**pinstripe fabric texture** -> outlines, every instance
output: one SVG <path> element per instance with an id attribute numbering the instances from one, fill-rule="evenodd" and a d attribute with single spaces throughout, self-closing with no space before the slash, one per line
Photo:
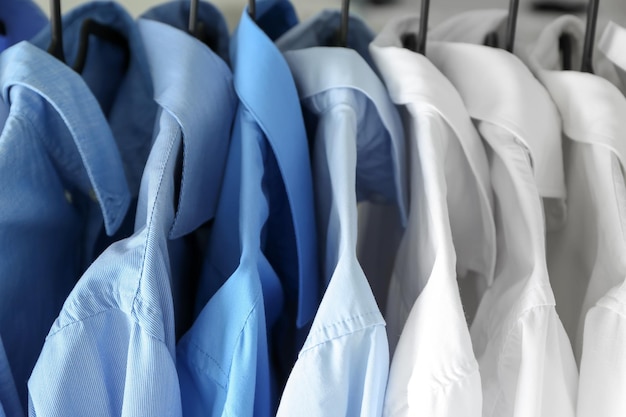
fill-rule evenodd
<path id="1" fill-rule="evenodd" d="M 225 63 L 201 43 L 182 32 L 158 22 L 140 20 L 139 27 L 145 44 L 157 102 L 160 107 L 154 142 L 141 182 L 134 235 L 112 245 L 92 264 L 71 293 L 50 332 L 29 382 L 29 412 L 31 416 L 182 416 L 181 396 L 175 358 L 176 331 L 174 294 L 186 278 L 174 270 L 187 255 L 182 251 L 174 249 L 183 237 L 214 217 L 218 192 L 224 167 L 236 102 L 230 73 Z M 183 155 L 180 194 L 176 193 L 178 155 Z M 173 65 L 186 71 L 171 71 Z"/>

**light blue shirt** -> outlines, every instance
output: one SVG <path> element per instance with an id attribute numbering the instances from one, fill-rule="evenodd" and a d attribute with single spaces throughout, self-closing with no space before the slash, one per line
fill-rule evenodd
<path id="1" fill-rule="evenodd" d="M 10 249 L 0 259 L 0 298 L 0 332 L 6 355 L 0 355 L 0 400 L 8 416 L 20 416 L 27 402 L 26 383 L 48 332 L 64 301 L 82 272 L 90 262 L 90 250 L 95 242 L 84 234 L 94 225 L 101 229 L 103 221 L 109 234 L 115 233 L 124 219 L 130 198 L 120 155 L 112 135 L 95 99 L 79 76 L 47 53 L 23 41 L 5 51 L 0 56 L 0 83 L 3 101 L 10 104 L 10 113 L 0 136 L 0 170 L 2 178 L 0 233 L 0 246 Z M 16 388 L 21 402 L 14 395 Z"/>
<path id="2" fill-rule="evenodd" d="M 275 414 L 278 398 L 306 335 L 320 300 L 312 181 L 307 139 L 296 89 L 287 64 L 271 40 L 244 11 L 231 45 L 231 61 L 233 65 L 235 87 L 240 103 L 237 114 L 222 192 L 210 240 L 206 269 L 199 286 L 199 315 L 192 329 L 179 343 L 178 359 L 183 396 L 196 397 L 195 401 L 184 401 L 190 407 L 183 409 L 186 415 L 271 416 Z M 277 19 L 276 10 L 293 10 L 287 1 L 261 1 L 256 5 L 260 22 L 269 13 Z"/>
<path id="3" fill-rule="evenodd" d="M 6 34 L 0 36 L 0 52 L 9 47 L 23 40 L 28 40 L 40 31 L 47 23 L 47 19 L 45 15 L 37 5 L 32 0 L 2 0 L 0 3 L 0 20 L 4 25 Z"/>
<path id="4" fill-rule="evenodd" d="M 175 303 L 176 288 L 186 284 L 175 266 L 185 264 L 176 257 L 187 255 L 176 248 L 178 241 L 214 217 L 236 104 L 230 73 L 224 62 L 198 41 L 187 34 L 158 22 L 142 20 L 139 24 L 154 82 L 155 99 L 160 107 L 153 148 L 142 178 L 134 235 L 110 246 L 93 264 L 74 288 L 52 328 L 29 382 L 30 415 L 57 416 L 182 416 L 181 395 L 175 357 L 175 309 L 187 307 Z M 177 171 L 182 170 L 179 181 Z"/>
<path id="5" fill-rule="evenodd" d="M 199 38 L 204 42 L 221 58 L 228 63 L 229 61 L 229 54 L 230 36 L 226 22 L 220 11 L 213 5 L 204 1 L 198 1 L 197 23 L 200 34 Z M 144 13 L 140 18 L 160 21 L 184 31 L 188 31 L 190 8 L 190 2 L 175 0 L 155 6 Z"/>
<path id="6" fill-rule="evenodd" d="M 355 45 L 356 50 L 324 46 L 333 44 L 340 20 L 339 12 L 325 12 L 285 34 L 278 42 L 283 52 L 293 74 L 308 121 L 310 139 L 313 143 L 313 166 L 316 202 L 325 292 L 311 329 L 282 396 L 278 416 L 381 416 L 389 366 L 389 350 L 384 320 L 356 256 L 357 232 L 357 200 L 393 202 L 405 222 L 407 194 L 404 135 L 400 118 L 383 84 L 367 63 L 369 56 L 367 46 L 372 39 L 372 33 L 357 19 L 350 20 L 349 46 Z"/>

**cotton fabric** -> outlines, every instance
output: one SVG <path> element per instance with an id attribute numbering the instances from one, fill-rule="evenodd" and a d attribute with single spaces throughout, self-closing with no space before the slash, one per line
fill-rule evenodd
<path id="1" fill-rule="evenodd" d="M 574 416 L 577 385 L 577 371 L 570 344 L 562 324 L 556 312 L 554 295 L 550 286 L 546 261 L 545 230 L 541 197 L 562 198 L 565 194 L 563 167 L 558 113 L 549 95 L 519 59 L 504 50 L 465 43 L 437 42 L 433 37 L 427 55 L 457 88 L 484 142 L 487 152 L 494 196 L 494 217 L 496 222 L 497 246 L 496 274 L 492 284 L 483 295 L 471 328 L 473 347 L 480 366 L 483 390 L 483 416 Z M 458 42 L 466 41 L 459 35 Z"/>
<path id="2" fill-rule="evenodd" d="M 236 104 L 232 86 L 219 77 L 205 78 L 205 68 L 220 69 L 220 61 L 203 45 L 184 33 L 157 22 L 141 21 L 139 27 L 146 49 L 157 102 L 160 108 L 154 143 L 142 180 L 134 234 L 110 246 L 91 266 L 72 291 L 51 330 L 29 382 L 29 415 L 63 416 L 74 415 L 113 416 L 138 415 L 182 415 L 181 395 L 176 366 L 174 304 L 173 292 L 182 282 L 176 279 L 180 271 L 173 270 L 181 253 L 176 248 L 178 240 L 213 217 Z M 184 149 L 179 197 L 176 191 L 177 155 Z M 190 106 L 207 98 L 214 97 L 216 105 Z M 184 64 L 185 72 L 171 71 L 171 63 Z M 228 75 L 225 65 L 221 63 L 223 75 Z"/>
<path id="3" fill-rule="evenodd" d="M 393 203 L 399 216 L 404 220 L 406 211 L 406 174 L 403 156 L 405 147 L 401 121 L 381 82 L 367 63 L 370 58 L 367 45 L 373 36 L 361 20 L 352 17 L 349 26 L 349 49 L 333 47 L 340 24 L 340 12 L 326 11 L 296 27 L 279 39 L 277 43 L 282 50 L 294 76 L 302 104 L 313 149 L 313 167 L 324 295 L 310 331 L 287 383 L 278 411 L 279 416 L 306 415 L 381 416 L 389 364 L 389 351 L 383 319 L 356 256 L 357 222 L 357 200 Z"/>

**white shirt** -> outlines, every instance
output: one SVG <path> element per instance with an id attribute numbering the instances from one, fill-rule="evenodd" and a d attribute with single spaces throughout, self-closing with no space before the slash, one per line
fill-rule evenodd
<path id="1" fill-rule="evenodd" d="M 540 75 L 552 92 L 556 103 L 563 108 L 564 131 L 570 141 L 569 156 L 571 168 L 568 174 L 568 198 L 569 220 L 565 228 L 558 233 L 562 243 L 560 263 L 564 265 L 568 260 L 577 267 L 569 278 L 569 289 L 577 303 L 578 323 L 577 345 L 581 350 L 580 375 L 578 401 L 578 417 L 597 417 L 626 415 L 624 396 L 626 389 L 626 266 L 626 189 L 623 173 L 626 162 L 626 144 L 624 133 L 626 126 L 626 100 L 619 90 L 600 77 L 590 74 L 550 71 L 546 70 Z M 618 67 L 626 68 L 622 55 L 626 42 L 626 30 L 610 23 L 602 38 L 600 48 Z M 619 54 L 615 54 L 620 44 L 622 49 Z"/>
<path id="2" fill-rule="evenodd" d="M 314 416 L 381 417 L 389 369 L 389 348 L 384 321 L 356 255 L 357 233 L 357 198 L 391 200 L 399 213 L 405 213 L 406 179 L 402 157 L 405 153 L 401 121 L 382 83 L 361 55 L 351 49 L 315 46 L 333 34 L 339 23 L 339 13 L 327 12 L 295 28 L 279 39 L 278 44 L 284 53 L 294 77 L 304 111 L 309 122 L 309 136 L 313 145 L 312 159 L 318 224 L 325 292 L 311 329 L 287 383 L 278 410 L 278 416 Z M 352 19 L 350 37 L 367 35 L 355 29 L 363 24 Z"/>
<path id="3" fill-rule="evenodd" d="M 402 48 L 401 36 L 417 19 L 401 19 L 390 23 L 370 46 L 373 58 L 386 84 L 394 103 L 401 108 L 407 134 L 410 175 L 410 206 L 408 226 L 402 239 L 391 278 L 386 314 L 393 355 L 384 408 L 384 416 L 480 416 L 482 411 L 482 395 L 479 371 L 459 294 L 457 270 L 462 280 L 478 283 L 484 288 L 490 284 L 495 264 L 495 229 L 491 209 L 489 172 L 484 148 L 459 95 L 447 79 L 423 56 Z M 368 229 L 360 238 L 370 242 L 379 242 L 382 230 Z M 385 221 L 379 217 L 385 213 L 371 211 L 367 221 Z"/>
<path id="4" fill-rule="evenodd" d="M 518 59 L 504 50 L 465 43 L 438 42 L 430 35 L 426 54 L 457 88 L 484 141 L 488 154 L 494 199 L 498 249 L 496 272 L 493 284 L 484 294 L 471 330 L 474 349 L 479 362 L 483 387 L 483 416 L 574 416 L 577 372 L 569 341 L 555 309 L 555 302 L 548 276 L 545 251 L 545 233 L 541 197 L 563 198 L 565 194 L 561 156 L 559 118 L 555 107 L 546 91 Z M 465 41 L 460 30 L 458 42 Z"/>

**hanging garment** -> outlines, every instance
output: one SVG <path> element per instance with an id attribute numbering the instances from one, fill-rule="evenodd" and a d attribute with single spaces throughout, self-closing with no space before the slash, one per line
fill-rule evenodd
<path id="1" fill-rule="evenodd" d="M 77 10 L 66 18 L 66 45 L 76 46 L 79 17 L 103 14 L 116 20 L 128 30 L 135 70 L 130 70 L 121 82 L 117 77 L 116 65 L 106 67 L 106 75 L 113 84 L 104 84 L 113 90 L 105 92 L 88 67 L 82 78 L 50 56 L 23 45 L 4 52 L 9 55 L 3 62 L 4 103 L 10 103 L 12 115 L 6 120 L 0 141 L 3 147 L 1 168 L 5 173 L 4 212 L 0 228 L 0 235 L 4 245 L 13 249 L 3 256 L 0 266 L 4 278 L 0 293 L 5 302 L 0 309 L 0 331 L 9 366 L 23 407 L 27 405 L 27 382 L 45 339 L 67 296 L 82 273 L 108 244 L 132 231 L 133 214 L 126 215 L 129 204 L 127 179 L 143 169 L 143 153 L 150 146 L 151 136 L 138 122 L 153 122 L 149 113 L 155 104 L 142 93 L 142 88 L 151 89 L 149 75 L 136 67 L 145 60 L 141 43 L 131 18 L 118 5 L 112 4 L 90 5 Z M 93 45 L 90 59 L 115 59 L 117 51 Z M 32 42 L 47 47 L 45 30 Z M 110 108 L 108 124 L 102 113 L 102 108 Z M 122 158 L 122 172 L 117 171 L 120 154 Z M 106 103 L 116 92 L 115 103 Z M 130 82 L 134 87 L 127 87 L 122 82 Z"/>
<path id="2" fill-rule="evenodd" d="M 179 344 L 179 361 L 201 391 L 197 394 L 204 404 L 194 412 L 214 415 L 267 416 L 275 414 L 280 393 L 292 368 L 319 303 L 319 294 L 313 190 L 307 141 L 296 89 L 288 67 L 280 53 L 263 31 L 244 11 L 231 45 L 231 60 L 234 72 L 234 82 L 240 103 L 234 127 L 232 144 L 215 221 L 212 228 L 205 265 L 206 272 L 200 282 L 196 305 L 199 314 L 192 330 Z M 277 11 L 293 11 L 289 3 L 268 1 L 257 4 L 259 23 L 268 14 L 278 19 Z"/>
<path id="3" fill-rule="evenodd" d="M 90 224 L 104 222 L 108 233 L 113 234 L 119 227 L 127 210 L 130 198 L 119 153 L 105 119 L 98 109 L 98 104 L 78 75 L 50 55 L 24 41 L 5 51 L 0 57 L 0 78 L 4 101 L 11 104 L 11 112 L 0 137 L 1 156 L 0 165 L 3 172 L 2 217 L 0 239 L 5 248 L 12 248 L 0 262 L 3 277 L 0 291 L 3 301 L 0 305 L 0 331 L 6 355 L 0 355 L 2 374 L 0 398 L 7 416 L 21 416 L 27 403 L 26 383 L 51 325 L 80 274 L 86 246 L 94 242 L 85 241 L 83 234 Z M 17 389 L 19 401 L 14 395 Z"/>
<path id="4" fill-rule="evenodd" d="M 0 5 L 0 21 L 3 30 L 0 34 L 0 52 L 9 47 L 23 40 L 29 40 L 39 32 L 47 23 L 47 19 L 45 15 L 37 5 L 37 4 L 30 0 L 4 0 Z"/>
<path id="5" fill-rule="evenodd" d="M 193 35 L 208 46 L 212 51 L 228 64 L 229 62 L 229 56 L 230 36 L 226 22 L 222 14 L 215 6 L 205 1 L 199 1 L 197 11 L 197 27 L 198 33 Z M 189 25 L 191 2 L 182 1 L 170 1 L 151 8 L 141 15 L 141 18 L 158 21 L 169 25 L 184 31 L 188 31 Z"/>
<path id="6" fill-rule="evenodd" d="M 122 6 L 114 2 L 93 1 L 76 8 L 64 15 L 62 20 L 64 51 L 68 65 L 74 65 L 79 50 L 82 26 L 86 19 L 92 19 L 118 32 L 129 43 L 126 49 L 93 35 L 89 39 L 88 57 L 85 67 L 81 75 L 96 98 L 110 126 L 124 163 L 124 170 L 133 199 L 133 207 L 136 202 L 143 171 L 151 148 L 152 132 L 156 121 L 157 105 L 153 99 L 153 90 L 151 77 L 143 44 L 135 21 Z M 50 43 L 50 30 L 42 30 L 31 42 L 45 51 Z M 132 232 L 135 211 L 131 208 L 131 214 L 126 220 L 124 238 Z M 99 244 L 100 253 L 113 241 L 109 240 Z"/>
<path id="7" fill-rule="evenodd" d="M 176 286 L 171 268 L 181 263 L 171 258 L 182 254 L 170 249 L 174 242 L 213 217 L 236 103 L 226 66 L 203 45 L 184 33 L 157 22 L 140 21 L 138 26 L 145 46 L 154 85 L 155 99 L 160 108 L 154 143 L 142 180 L 136 219 L 136 230 L 133 235 L 110 246 L 94 263 L 77 284 L 51 330 L 29 382 L 30 400 L 30 415 L 61 416 L 85 415 L 98 416 L 161 415 L 182 416 L 181 397 L 176 367 L 174 311 L 171 286 Z M 179 155 L 182 160 L 180 195 L 177 195 L 176 173 Z M 173 71 L 172 65 L 185 69 Z"/>
<path id="8" fill-rule="evenodd" d="M 482 408 L 480 376 L 459 294 L 459 285 L 456 280 L 473 282 L 485 288 L 491 281 L 495 262 L 495 234 L 489 190 L 491 189 L 487 161 L 481 141 L 457 92 L 447 79 L 423 56 L 404 48 L 402 38 L 405 33 L 419 25 L 419 18 L 401 18 L 389 23 L 370 46 L 372 54 L 396 105 L 401 106 L 407 132 L 411 182 L 409 222 L 399 250 L 390 284 L 386 313 L 393 356 L 385 401 L 385 416 L 427 415 L 432 416 L 480 416 Z M 359 237 L 376 243 L 380 234 L 370 233 Z"/>
<path id="9" fill-rule="evenodd" d="M 399 115 L 391 102 L 383 85 L 366 61 L 369 57 L 368 45 L 374 36 L 358 18 L 351 18 L 348 25 L 348 48 L 326 47 L 336 44 L 341 17 L 338 11 L 326 11 L 289 31 L 277 41 L 290 67 L 298 89 L 313 150 L 313 167 L 324 295 L 310 331 L 287 383 L 278 411 L 278 416 L 381 416 L 389 365 L 389 350 L 383 319 L 356 256 L 357 220 L 357 200 L 392 202 L 400 216 L 405 218 L 407 190 L 403 131 Z"/>
<path id="10" fill-rule="evenodd" d="M 580 362 L 580 374 L 577 413 L 580 417 L 623 415 L 626 411 L 622 394 L 626 386 L 626 363 L 624 356 L 626 329 L 622 312 L 626 303 L 626 294 L 623 287 L 626 274 L 626 237 L 624 227 L 626 217 L 626 188 L 623 171 L 626 160 L 626 145 L 623 134 L 626 117 L 626 99 L 614 85 L 594 74 L 560 70 L 560 62 L 546 60 L 552 49 L 557 50 L 559 33 L 568 33 L 577 41 L 575 54 L 580 56 L 584 29 L 582 22 L 572 16 L 554 21 L 540 36 L 536 48 L 530 56 L 536 74 L 548 89 L 561 112 L 563 123 L 563 141 L 567 186 L 567 220 L 561 228 L 556 228 L 547 234 L 549 265 L 557 300 L 557 309 L 563 303 L 562 320 L 570 325 L 570 336 L 575 343 L 576 355 Z M 611 33 L 617 33 L 615 26 L 608 28 L 599 46 L 612 45 L 605 53 L 610 59 L 618 44 L 617 39 L 607 40 Z"/>
<path id="11" fill-rule="evenodd" d="M 555 302 L 549 280 L 546 262 L 545 233 L 541 197 L 564 198 L 565 189 L 558 113 L 549 95 L 519 59 L 504 50 L 465 43 L 436 42 L 436 34 L 430 34 L 426 54 L 456 87 L 484 141 L 488 156 L 493 190 L 498 247 L 495 279 L 483 296 L 471 328 L 473 347 L 480 366 L 483 389 L 483 416 L 574 416 L 577 382 L 577 371 L 570 344 L 555 309 Z M 462 36 L 457 42 L 466 41 Z"/>
<path id="12" fill-rule="evenodd" d="M 617 78 L 613 79 L 606 76 L 606 72 L 598 74 L 610 80 L 626 95 L 626 58 L 621 49 L 626 45 L 626 30 L 614 22 L 610 21 L 607 25 L 598 43 L 597 48 L 607 59 L 611 64 L 615 66 Z"/>

